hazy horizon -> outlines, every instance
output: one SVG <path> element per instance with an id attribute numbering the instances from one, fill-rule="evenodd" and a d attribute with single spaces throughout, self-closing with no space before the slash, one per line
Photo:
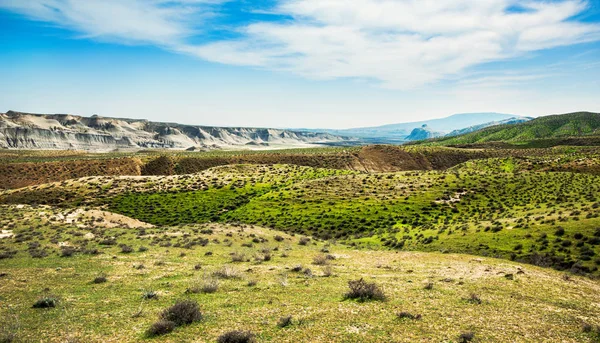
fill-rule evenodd
<path id="1" fill-rule="evenodd" d="M 0 0 L 1 44 L 0 68 L 4 81 L 0 87 L 0 104 L 4 109 L 35 113 L 64 113 L 140 119 L 196 125 L 295 128 L 357 128 L 441 118 L 458 113 L 497 112 L 531 117 L 580 111 L 600 112 L 600 0 L 515 1 L 511 0 L 472 1 L 357 0 L 350 6 L 342 0 L 280 0 L 235 2 L 224 0 L 87 0 Z"/>

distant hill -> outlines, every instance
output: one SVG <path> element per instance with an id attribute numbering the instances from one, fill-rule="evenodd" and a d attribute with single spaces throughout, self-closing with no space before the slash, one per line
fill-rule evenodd
<path id="1" fill-rule="evenodd" d="M 431 129 L 428 125 L 425 124 L 421 126 L 421 127 L 413 129 L 410 135 L 406 137 L 406 140 L 412 141 L 429 139 L 444 136 L 444 132 L 437 132 Z"/>
<path id="2" fill-rule="evenodd" d="M 463 129 L 455 130 L 446 135 L 446 137 L 456 136 L 468 133 L 473 132 L 489 127 L 498 125 L 509 124 L 517 124 L 525 122 L 534 119 L 530 117 L 514 117 L 516 118 L 505 119 L 507 120 L 496 121 L 468 127 Z"/>
<path id="3" fill-rule="evenodd" d="M 191 150 L 230 149 L 254 149 L 300 147 L 316 146 L 321 144 L 332 145 L 340 144 L 345 145 L 350 144 L 349 139 L 326 133 L 300 132 L 288 130 L 265 128 L 223 127 L 213 127 L 154 122 L 145 120 L 101 117 L 97 116 L 87 117 L 65 114 L 35 114 L 10 111 L 4 114 L 0 113 L 0 148 L 19 149 L 48 149 L 102 151 L 109 151 L 117 149 L 143 149 L 147 148 Z"/>
<path id="4" fill-rule="evenodd" d="M 354 137 L 360 138 L 371 143 L 401 143 L 413 140 L 414 137 L 420 137 L 423 135 L 411 135 L 412 131 L 426 125 L 430 131 L 437 133 L 436 136 L 444 135 L 454 131 L 476 126 L 516 119 L 528 120 L 529 118 L 522 117 L 515 115 L 489 112 L 487 113 L 470 113 L 456 114 L 444 118 L 413 122 L 392 124 L 374 127 L 367 127 L 338 130 L 328 129 L 303 129 L 303 131 L 316 132 L 325 132 L 336 135 Z"/>
<path id="5" fill-rule="evenodd" d="M 546 116 L 537 118 L 526 122 L 515 124 L 506 124 L 488 127 L 477 131 L 456 136 L 439 138 L 425 143 L 431 143 L 439 145 L 452 145 L 473 144 L 493 142 L 514 143 L 523 143 L 538 140 L 562 138 L 584 137 L 591 136 L 600 135 L 600 113 L 581 112 L 567 114 Z"/>

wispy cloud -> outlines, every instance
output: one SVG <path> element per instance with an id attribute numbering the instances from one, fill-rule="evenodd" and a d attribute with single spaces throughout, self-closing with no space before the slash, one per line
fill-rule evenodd
<path id="1" fill-rule="evenodd" d="M 288 72 L 315 79 L 355 78 L 375 81 L 385 87 L 401 89 L 416 88 L 458 75 L 473 67 L 488 62 L 510 59 L 535 51 L 600 40 L 600 24 L 579 22 L 572 18 L 586 11 L 589 4 L 582 0 L 543 1 L 535 0 L 352 0 L 281 0 L 267 13 L 291 19 L 243 24 L 235 28 L 239 38 L 219 40 L 201 45 L 190 44 L 188 38 L 198 35 L 224 0 L 0 0 L 0 7 L 19 12 L 33 18 L 72 29 L 87 37 L 112 40 L 127 43 L 148 43 L 215 62 Z"/>

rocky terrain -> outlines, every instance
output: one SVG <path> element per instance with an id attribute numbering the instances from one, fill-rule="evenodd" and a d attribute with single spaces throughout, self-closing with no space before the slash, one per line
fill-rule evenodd
<path id="1" fill-rule="evenodd" d="M 218 127 L 198 126 L 153 122 L 145 120 L 110 118 L 96 116 L 86 117 L 64 114 L 34 114 L 9 111 L 0 115 L 0 148 L 21 149 L 62 149 L 95 151 L 132 150 L 147 148 L 205 150 L 234 148 L 238 149 L 243 148 L 254 150 L 268 148 L 301 147 L 314 146 L 322 144 L 340 144 L 350 139 L 326 133 L 297 132 L 288 130 L 264 128 Z"/>

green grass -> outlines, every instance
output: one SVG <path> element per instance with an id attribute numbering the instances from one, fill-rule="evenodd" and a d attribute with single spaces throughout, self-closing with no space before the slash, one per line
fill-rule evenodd
<path id="1" fill-rule="evenodd" d="M 360 250 L 343 245 L 314 240 L 305 246 L 298 243 L 302 237 L 256 227 L 213 224 L 142 229 L 102 228 L 87 221 L 66 225 L 59 221 L 39 219 L 38 212 L 43 211 L 56 215 L 64 211 L 48 207 L 40 208 L 0 206 L 3 226 L 9 222 L 16 237 L 0 239 L 0 248 L 19 251 L 13 258 L 2 260 L 2 279 L 0 293 L 6 306 L 0 306 L 0 315 L 4 322 L 18 322 L 17 336 L 21 341 L 154 342 L 216 341 L 217 336 L 231 330 L 248 330 L 256 334 L 259 342 L 369 342 L 392 341 L 398 342 L 431 341 L 456 342 L 461 333 L 471 331 L 479 342 L 523 342 L 536 341 L 593 342 L 593 334 L 582 332 L 582 322 L 599 326 L 600 310 L 594 305 L 600 301 L 600 284 L 574 276 L 568 281 L 559 272 L 487 258 L 476 259 L 467 255 Z M 145 331 L 158 317 L 159 313 L 180 299 L 190 299 L 198 302 L 205 318 L 199 322 L 178 328 L 172 333 L 152 339 L 146 338 Z M 348 281 L 361 278 L 375 283 L 383 289 L 388 301 L 359 302 L 344 299 Z M 233 269 L 240 277 L 219 280 L 218 291 L 208 294 L 190 294 L 185 291 L 224 266 Z M 59 243 L 83 249 L 97 248 L 101 254 L 89 256 L 77 251 L 72 257 L 59 257 Z M 59 298 L 57 308 L 33 309 L 32 305 L 38 298 L 48 294 Z M 46 258 L 31 258 L 27 252 L 32 242 L 38 242 L 50 253 Z M 101 241 L 114 237 L 118 244 L 127 244 L 136 250 L 125 255 L 117 245 L 100 245 Z M 336 257 L 325 266 L 313 265 L 313 259 L 323 253 Z M 396 314 L 403 311 L 422 315 L 420 320 L 398 319 Z M 277 327 L 279 319 L 292 315 L 292 324 L 285 328 Z M 243 253 L 249 261 L 232 263 L 231 253 Z M 142 296 L 147 290 L 158 293 L 158 300 L 144 300 Z M 472 293 L 483 299 L 481 305 L 467 302 Z M 297 265 L 311 269 L 311 274 L 291 271 Z M 106 276 L 107 282 L 95 285 L 92 280 L 101 274 Z M 263 261 L 265 249 L 270 249 L 271 260 Z M 433 282 L 432 290 L 424 290 L 424 283 Z M 148 247 L 148 251 L 138 252 L 140 246 Z M 327 278 L 325 268 L 333 274 Z M 188 247 L 188 242 L 200 242 Z M 472 318 L 486 318 L 478 322 Z"/>

